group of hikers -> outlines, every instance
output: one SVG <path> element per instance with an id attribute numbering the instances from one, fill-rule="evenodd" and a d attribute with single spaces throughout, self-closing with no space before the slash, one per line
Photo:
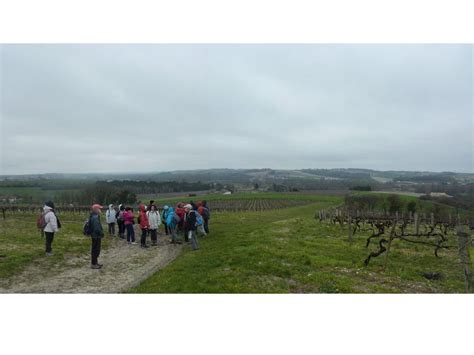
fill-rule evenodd
<path id="1" fill-rule="evenodd" d="M 141 229 L 140 247 L 146 249 L 150 247 L 147 240 L 150 234 L 151 246 L 158 246 L 158 234 L 172 237 L 169 241 L 173 244 L 182 244 L 182 235 L 185 242 L 190 242 L 193 250 L 199 249 L 198 236 L 206 236 L 209 232 L 210 211 L 206 201 L 184 203 L 179 201 L 174 207 L 165 205 L 160 212 L 153 199 L 147 204 L 139 204 L 137 217 L 132 207 L 121 204 L 116 207 L 111 203 L 105 213 L 105 221 L 108 227 L 108 234 L 112 237 L 118 237 L 127 241 L 128 245 L 135 245 L 135 224 Z M 105 234 L 103 230 L 100 216 L 104 207 L 99 204 L 92 204 L 90 215 L 83 227 L 83 234 L 91 237 L 91 268 L 100 269 L 103 265 L 98 262 L 101 249 L 101 241 Z M 59 219 L 55 211 L 55 207 L 53 201 L 47 201 L 43 208 L 43 212 L 37 220 L 38 227 L 45 235 L 45 252 L 47 256 L 52 256 L 52 245 L 55 234 L 61 226 Z M 163 224 L 163 233 L 160 229 Z"/>

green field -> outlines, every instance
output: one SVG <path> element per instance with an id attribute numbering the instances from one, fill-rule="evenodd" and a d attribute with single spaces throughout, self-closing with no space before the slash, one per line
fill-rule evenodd
<path id="1" fill-rule="evenodd" d="M 210 236 L 201 241 L 201 249 L 195 252 L 186 251 L 168 267 L 152 276 L 130 292 L 145 293 L 275 293 L 300 292 L 343 293 L 360 292 L 364 293 L 389 292 L 464 292 L 463 277 L 456 250 L 442 251 L 442 258 L 436 258 L 431 248 L 421 245 L 408 245 L 394 241 L 386 270 L 382 271 L 383 257 L 376 259 L 367 267 L 362 266 L 368 251 L 365 247 L 366 236 L 357 234 L 352 245 L 348 241 L 347 231 L 338 226 L 321 224 L 313 218 L 317 209 L 339 205 L 343 198 L 331 196 L 317 196 L 313 199 L 320 201 L 308 206 L 260 212 L 219 213 L 213 217 Z M 441 272 L 445 278 L 440 281 L 430 281 L 421 276 L 420 272 Z"/>
<path id="2" fill-rule="evenodd" d="M 261 211 L 223 212 L 213 212 L 210 226 L 212 234 L 200 240 L 201 249 L 193 252 L 187 244 L 180 255 L 165 268 L 155 273 L 137 287 L 128 291 L 134 293 L 406 293 L 464 293 L 463 275 L 456 248 L 440 251 L 440 258 L 436 258 L 431 247 L 418 244 L 408 244 L 395 239 L 390 252 L 387 268 L 383 270 L 384 256 L 373 259 L 367 268 L 362 263 L 374 246 L 364 247 L 369 232 L 355 234 L 353 243 L 349 243 L 347 230 L 337 225 L 321 223 L 314 218 L 316 210 L 339 206 L 345 201 L 343 196 L 261 193 L 260 194 L 199 196 L 193 200 L 207 199 L 212 209 L 212 202 L 231 200 L 272 200 L 276 201 L 301 199 L 309 202 L 301 206 Z M 5 220 L 0 220 L 0 278 L 9 279 L 32 266 L 54 270 L 66 267 L 67 261 L 78 256 L 85 257 L 89 253 L 90 241 L 82 235 L 82 224 L 87 215 L 83 213 L 61 213 L 63 226 L 53 245 L 55 255 L 47 259 L 44 255 L 43 240 L 36 229 L 36 215 L 9 211 Z M 442 280 L 432 281 L 421 276 L 422 272 L 440 272 L 443 276 Z M 159 203 L 172 203 L 190 198 L 158 199 Z M 428 210 L 432 207 L 430 202 L 420 202 L 419 207 Z M 105 250 L 110 246 L 106 237 L 104 243 Z M 403 197 L 407 202 L 414 197 Z"/>
<path id="3" fill-rule="evenodd" d="M 17 274 L 24 270 L 26 266 L 35 265 L 36 262 L 41 262 L 41 266 L 50 269 L 59 268 L 65 263 L 67 259 L 88 253 L 90 249 L 90 240 L 82 234 L 83 221 L 88 217 L 84 214 L 62 214 L 60 218 L 62 225 L 60 232 L 56 234 L 53 244 L 53 248 L 54 256 L 46 258 L 44 254 L 44 239 L 40 234 L 36 226 L 37 215 L 29 213 L 16 213 L 8 212 L 5 220 L 0 219 L 0 278 L 6 278 Z M 104 248 L 107 248 L 107 238 L 104 241 Z"/>
<path id="4" fill-rule="evenodd" d="M 80 191 L 77 189 L 46 189 L 39 187 L 8 187 L 0 186 L 0 200 L 15 197 L 21 199 L 17 202 L 11 202 L 16 205 L 21 205 L 33 203 L 40 201 L 54 200 L 57 196 L 63 193 L 70 193 Z"/>

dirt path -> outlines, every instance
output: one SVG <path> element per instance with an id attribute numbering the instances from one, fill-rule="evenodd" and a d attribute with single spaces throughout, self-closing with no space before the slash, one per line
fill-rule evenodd
<path id="1" fill-rule="evenodd" d="M 102 251 L 99 260 L 104 266 L 99 270 L 90 269 L 90 255 L 85 255 L 67 260 L 65 264 L 58 270 L 52 270 L 41 268 L 41 264 L 32 265 L 19 275 L 7 280 L 0 280 L 0 293 L 119 293 L 136 286 L 155 272 L 163 268 L 178 256 L 183 247 L 165 243 L 161 245 L 144 250 L 137 245 L 129 245 L 118 238 L 110 242 L 108 249 Z"/>

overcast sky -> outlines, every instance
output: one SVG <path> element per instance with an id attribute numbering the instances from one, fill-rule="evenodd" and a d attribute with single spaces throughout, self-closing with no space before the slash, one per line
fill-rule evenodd
<path id="1" fill-rule="evenodd" d="M 388 170 L 419 170 L 473 172 L 473 55 L 471 45 L 355 45 L 2 45 L 1 50 L 1 131 L 0 174 L 60 172 L 140 172 L 224 167 L 233 168 L 315 168 L 354 167 Z"/>

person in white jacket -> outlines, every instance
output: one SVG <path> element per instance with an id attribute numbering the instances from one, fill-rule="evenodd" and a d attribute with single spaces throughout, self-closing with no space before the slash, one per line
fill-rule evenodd
<path id="1" fill-rule="evenodd" d="M 43 212 L 45 225 L 44 231 L 45 237 L 45 252 L 47 256 L 53 256 L 52 249 L 52 245 L 54 238 L 54 234 L 59 230 L 58 225 L 58 221 L 56 216 L 54 212 L 54 202 L 47 202 L 43 208 Z"/>
<path id="2" fill-rule="evenodd" d="M 117 221 L 117 212 L 115 209 L 113 204 L 110 204 L 108 209 L 106 213 L 106 222 L 108 225 L 108 231 L 110 236 L 115 236 L 115 225 Z"/>
<path id="3" fill-rule="evenodd" d="M 152 246 L 157 246 L 157 234 L 159 227 L 161 223 L 161 216 L 155 205 L 152 204 L 149 211 L 147 211 L 147 215 L 149 224 L 150 235 L 151 235 Z"/>

